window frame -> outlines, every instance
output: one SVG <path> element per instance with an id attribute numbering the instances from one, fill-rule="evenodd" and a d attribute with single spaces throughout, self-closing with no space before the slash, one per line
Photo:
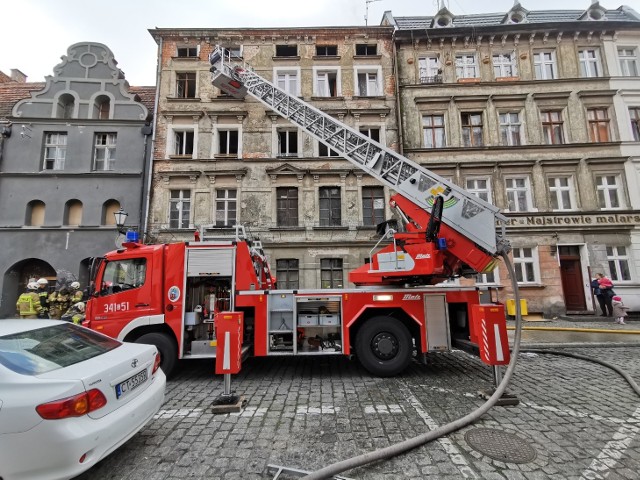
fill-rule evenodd
<path id="1" fill-rule="evenodd" d="M 343 288 L 344 282 L 344 263 L 342 258 L 322 258 L 320 261 L 320 289 Z"/>
<path id="2" fill-rule="evenodd" d="M 376 56 L 380 54 L 378 54 L 377 44 L 355 44 L 354 50 L 355 52 L 355 56 Z"/>
<path id="3" fill-rule="evenodd" d="M 563 174 L 551 174 L 547 176 L 547 189 L 549 193 L 549 208 L 555 212 L 561 212 L 572 211 L 577 209 L 575 190 L 575 183 L 573 175 Z M 565 206 L 565 200 L 563 196 L 563 192 L 567 192 L 569 205 Z M 567 180 L 567 185 L 558 185 L 558 180 Z M 556 208 L 554 208 L 552 200 L 555 198 Z M 553 180 L 554 185 L 551 185 L 551 180 Z"/>
<path id="4" fill-rule="evenodd" d="M 604 211 L 613 210 L 621 210 L 626 208 L 626 204 L 624 194 L 624 187 L 622 183 L 622 175 L 619 173 L 609 172 L 599 172 L 595 174 L 594 183 L 596 187 L 596 192 L 598 207 L 599 209 Z M 618 203 L 618 206 L 612 206 L 612 192 L 615 192 L 616 199 Z M 614 178 L 614 184 L 609 184 L 609 178 Z"/>
<path id="5" fill-rule="evenodd" d="M 589 141 L 593 143 L 604 143 L 612 141 L 611 124 L 610 110 L 609 107 L 593 107 L 587 109 L 587 122 L 589 138 Z M 598 113 L 604 112 L 605 116 L 601 118 L 598 118 Z M 601 136 L 606 136 L 606 139 L 602 140 Z"/>
<path id="6" fill-rule="evenodd" d="M 469 176 L 465 178 L 465 190 L 481 199 L 490 204 L 494 204 L 493 198 L 492 183 L 492 176 L 484 176 L 476 175 L 474 176 Z M 482 181 L 486 182 L 486 188 L 480 188 L 477 184 L 478 181 Z M 485 193 L 487 198 L 483 198 L 480 194 L 482 194 Z M 470 182 L 474 182 L 474 185 L 470 185 Z"/>
<path id="7" fill-rule="evenodd" d="M 460 112 L 462 146 L 471 148 L 476 147 L 481 147 L 485 146 L 484 137 L 484 112 L 480 111 L 468 111 L 464 112 Z M 480 143 L 476 144 L 474 140 L 475 137 L 474 132 L 478 127 L 480 130 Z M 480 124 L 474 125 L 471 119 L 472 116 L 480 118 Z M 464 120 L 466 116 L 470 122 L 466 123 Z M 468 137 L 464 135 L 466 131 L 468 133 Z"/>
<path id="8" fill-rule="evenodd" d="M 518 71 L 515 51 L 510 52 L 496 52 L 492 54 L 492 64 L 494 77 L 495 79 L 502 78 L 509 78 L 518 77 Z"/>
<path id="9" fill-rule="evenodd" d="M 189 229 L 191 225 L 191 189 L 173 188 L 168 191 L 169 195 L 168 224 L 170 229 Z M 172 214 L 174 211 L 178 213 L 177 218 L 172 218 Z M 174 197 L 173 194 L 177 192 L 178 197 Z M 184 208 L 185 203 L 187 204 L 188 208 Z M 187 217 L 185 220 L 185 212 Z"/>
<path id="10" fill-rule="evenodd" d="M 213 137 L 212 135 L 214 157 L 221 158 L 242 158 L 242 126 L 235 124 L 215 124 L 213 130 Z M 227 147 L 225 152 L 221 151 L 222 147 L 221 143 L 224 136 L 230 137 L 232 131 L 237 134 L 236 152 L 230 152 L 231 143 L 227 137 Z"/>
<path id="11" fill-rule="evenodd" d="M 631 132 L 633 140 L 640 143 L 640 106 L 629 106 L 628 109 L 630 121 Z"/>
<path id="12" fill-rule="evenodd" d="M 66 159 L 68 140 L 68 132 L 44 132 L 44 136 L 43 140 L 44 146 L 43 148 L 42 171 L 55 171 L 64 170 Z M 55 155 L 51 157 L 47 155 L 49 149 L 54 149 Z M 58 141 L 54 143 L 49 139 L 55 136 Z M 51 163 L 51 168 L 47 167 L 48 162 Z M 59 141 L 64 138 L 64 143 Z"/>
<path id="13" fill-rule="evenodd" d="M 634 279 L 631 270 L 632 261 L 630 253 L 631 248 L 623 245 L 605 245 L 605 249 L 611 280 L 618 282 L 630 282 Z M 625 252 L 621 254 L 618 250 L 621 248 L 625 249 Z M 626 276 L 629 278 L 624 278 Z"/>
<path id="14" fill-rule="evenodd" d="M 316 51 L 315 55 L 321 57 L 333 57 L 338 56 L 338 46 L 337 44 L 335 45 L 316 45 Z M 329 53 L 329 49 L 335 49 L 335 53 Z M 322 53 L 322 49 L 324 49 L 324 53 Z"/>
<path id="15" fill-rule="evenodd" d="M 515 276 L 518 285 L 531 285 L 540 284 L 540 269 L 539 262 L 538 249 L 537 245 L 532 247 L 514 247 L 512 250 L 512 258 Z M 525 273 L 529 274 L 529 273 L 533 274 L 533 279 L 529 281 L 528 277 Z M 527 272 L 523 271 L 523 265 L 526 270 L 527 265 L 531 267 Z M 527 256 L 525 250 L 530 250 L 531 255 Z"/>
<path id="16" fill-rule="evenodd" d="M 447 145 L 445 117 L 445 113 L 434 113 L 436 112 L 427 114 L 423 113 L 421 116 L 421 120 L 423 133 L 423 147 L 431 149 L 440 148 L 445 148 Z M 441 124 L 439 125 L 433 121 L 437 118 L 441 119 Z M 426 125 L 425 121 L 430 118 L 431 123 Z M 429 137 L 432 143 L 427 142 Z M 441 133 L 441 137 L 437 134 Z"/>
<path id="17" fill-rule="evenodd" d="M 460 52 L 456 54 L 454 65 L 455 65 L 456 79 L 465 79 L 469 78 L 472 79 L 480 77 L 480 72 L 478 60 L 478 55 L 474 52 Z M 467 62 L 471 58 L 473 62 Z M 473 73 L 473 75 L 469 75 L 469 73 Z"/>
<path id="18" fill-rule="evenodd" d="M 300 288 L 300 263 L 299 259 L 293 258 L 276 259 L 276 268 L 277 288 L 280 290 L 295 290 Z M 294 279 L 290 278 L 294 272 Z"/>
<path id="19" fill-rule="evenodd" d="M 336 98 L 342 96 L 341 81 L 341 70 L 340 66 L 313 66 L 313 96 L 324 98 Z M 334 74 L 334 95 L 331 94 L 331 80 L 329 76 L 330 74 Z M 325 85 L 321 87 L 320 82 L 320 76 L 325 75 L 327 76 Z"/>
<path id="20" fill-rule="evenodd" d="M 362 225 L 365 227 L 374 227 L 385 221 L 385 194 L 383 186 L 369 185 L 361 186 L 362 216 Z M 369 216 L 366 212 L 370 212 Z"/>
<path id="21" fill-rule="evenodd" d="M 200 45 L 199 44 L 195 45 L 184 45 L 176 46 L 176 58 L 198 58 L 200 53 Z M 181 50 L 187 54 L 185 55 L 181 55 Z M 195 51 L 192 56 L 191 51 Z"/>
<path id="22" fill-rule="evenodd" d="M 520 146 L 524 144 L 523 131 L 523 125 L 521 117 L 521 111 L 511 111 L 498 112 L 498 120 L 500 143 L 503 146 Z M 512 124 L 512 115 L 516 116 L 516 122 Z M 506 119 L 506 123 L 502 121 Z"/>
<path id="23" fill-rule="evenodd" d="M 512 174 L 504 176 L 505 193 L 506 201 L 506 205 L 505 212 L 534 212 L 538 210 L 533 205 L 532 184 L 530 175 L 526 174 Z M 515 186 L 509 186 L 509 181 L 516 181 L 519 180 L 524 180 L 525 185 L 523 186 L 513 185 Z M 524 209 L 522 209 L 518 206 L 520 202 L 519 201 L 522 197 L 518 193 L 524 193 L 524 198 L 526 205 Z M 515 209 L 510 208 L 512 203 L 519 208 Z M 510 197 L 510 193 L 514 194 L 513 203 Z"/>
<path id="24" fill-rule="evenodd" d="M 377 97 L 384 96 L 384 92 L 382 82 L 382 67 L 374 65 L 363 65 L 359 66 L 354 66 L 354 96 L 359 97 Z M 365 95 L 361 90 L 360 85 L 360 75 L 363 74 L 367 76 L 365 81 L 366 89 Z M 370 94 L 370 90 L 373 83 L 375 83 L 375 88 L 376 88 L 375 94 Z M 373 82 L 368 76 L 375 73 L 375 82 Z"/>
<path id="25" fill-rule="evenodd" d="M 175 94 L 175 98 L 182 99 L 194 99 L 198 98 L 198 85 L 197 78 L 198 76 L 196 72 L 185 71 L 176 72 Z"/>
<path id="26" fill-rule="evenodd" d="M 300 131 L 296 128 L 278 126 L 275 130 L 275 139 L 276 143 L 275 148 L 275 157 L 280 158 L 299 158 L 301 154 L 300 149 L 301 144 Z M 285 148 L 283 150 L 283 133 L 286 138 L 285 144 Z M 291 144 L 295 142 L 295 151 L 289 151 L 293 148 Z M 291 142 L 293 138 L 295 141 Z"/>
<path id="27" fill-rule="evenodd" d="M 553 80 L 558 79 L 558 69 L 556 51 L 547 49 L 535 50 L 532 56 L 534 79 L 539 80 Z M 543 58 L 536 60 L 536 56 L 547 55 L 547 53 L 550 57 L 549 61 Z"/>
<path id="28" fill-rule="evenodd" d="M 273 77 L 275 85 L 282 90 L 291 95 L 299 97 L 301 96 L 301 67 L 273 67 Z M 284 83 L 284 86 L 281 86 L 281 79 Z M 296 83 L 292 86 L 293 80 Z"/>
<path id="29" fill-rule="evenodd" d="M 213 199 L 213 223 L 216 227 L 233 228 L 238 222 L 238 190 L 235 188 L 227 188 L 221 187 L 215 189 Z M 219 220 L 219 216 L 221 216 L 222 220 Z M 232 204 L 234 208 L 230 208 Z"/>
<path id="30" fill-rule="evenodd" d="M 564 127 L 563 109 L 558 110 L 545 110 L 540 112 L 541 116 L 541 122 L 543 139 L 545 140 L 545 144 L 550 145 L 561 145 L 566 143 Z M 559 125 L 560 138 L 561 142 L 557 142 L 554 133 Z M 559 120 L 552 118 L 552 114 L 557 114 L 559 119 Z"/>
<path id="31" fill-rule="evenodd" d="M 638 59 L 638 47 L 618 47 L 617 51 L 618 55 L 620 70 L 620 75 L 625 76 L 632 77 L 640 75 L 640 71 Z M 627 55 L 621 55 L 621 51 L 624 52 L 631 52 Z"/>
<path id="32" fill-rule="evenodd" d="M 334 186 L 326 185 L 318 188 L 318 221 L 320 227 L 342 227 L 342 190 L 340 186 Z M 328 196 L 324 196 L 326 192 Z"/>
<path id="33" fill-rule="evenodd" d="M 279 227 L 299 227 L 299 188 L 292 186 L 278 186 L 275 191 L 276 197 L 276 225 Z M 289 195 L 295 191 L 295 197 Z M 281 195 L 286 193 L 286 197 Z"/>
<path id="34" fill-rule="evenodd" d="M 116 150 L 117 152 L 117 133 L 113 132 L 96 132 L 94 135 L 93 170 L 96 171 L 113 171 L 115 168 L 115 163 L 117 160 Z M 102 168 L 98 167 L 98 151 L 104 151 L 104 159 L 100 160 L 100 162 L 105 162 Z M 98 138 L 102 136 L 106 136 L 107 143 L 98 145 Z M 110 144 L 109 140 L 114 140 Z M 113 153 L 113 158 L 111 157 L 111 153 Z"/>
<path id="35" fill-rule="evenodd" d="M 599 48 L 589 47 L 578 48 L 578 59 L 580 74 L 580 78 L 594 78 L 601 77 L 604 75 Z M 593 57 L 589 56 L 593 53 Z"/>
<path id="36" fill-rule="evenodd" d="M 170 146 L 171 150 L 169 156 L 170 157 L 191 158 L 195 158 L 196 144 L 196 132 L 195 127 L 189 126 L 172 126 L 171 133 L 172 142 Z M 190 143 L 190 153 L 188 149 Z"/>
<path id="37" fill-rule="evenodd" d="M 438 55 L 435 54 L 431 55 L 426 55 L 418 59 L 418 66 L 419 68 L 418 73 L 420 84 L 437 83 L 442 83 L 442 66 Z"/>

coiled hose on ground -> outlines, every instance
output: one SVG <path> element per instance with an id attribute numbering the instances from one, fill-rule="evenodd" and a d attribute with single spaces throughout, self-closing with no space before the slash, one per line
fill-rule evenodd
<path id="1" fill-rule="evenodd" d="M 426 433 L 384 448 L 335 463 L 307 475 L 303 479 L 310 480 L 318 480 L 332 477 L 342 472 L 374 462 L 390 458 L 454 432 L 480 419 L 503 395 L 512 377 L 520 350 L 522 323 L 519 292 L 513 267 L 507 255 L 502 254 L 513 285 L 516 308 L 516 326 L 511 360 L 500 383 L 491 397 L 481 406 L 464 417 Z M 538 349 L 526 349 L 521 352 L 541 354 L 551 354 L 594 362 L 609 368 L 617 372 L 626 380 L 636 393 L 640 396 L 640 388 L 630 375 L 618 367 L 605 361 L 583 355 L 554 350 Z"/>

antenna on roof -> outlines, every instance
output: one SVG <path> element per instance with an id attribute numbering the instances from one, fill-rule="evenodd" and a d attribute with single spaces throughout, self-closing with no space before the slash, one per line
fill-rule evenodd
<path id="1" fill-rule="evenodd" d="M 365 0 L 366 7 L 365 20 L 365 26 L 368 26 L 368 14 L 369 4 L 374 2 L 381 1 L 383 0 Z"/>

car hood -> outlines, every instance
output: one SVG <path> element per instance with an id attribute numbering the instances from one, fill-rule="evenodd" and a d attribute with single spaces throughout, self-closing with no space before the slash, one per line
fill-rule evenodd
<path id="1" fill-rule="evenodd" d="M 39 375 L 38 378 L 53 380 L 67 380 L 74 379 L 82 381 L 86 390 L 99 389 L 107 399 L 107 404 L 103 407 L 88 414 L 93 418 L 100 418 L 119 408 L 138 396 L 155 380 L 152 371 L 157 350 L 156 346 L 130 343 L 124 343 L 116 348 L 105 353 L 80 363 Z M 134 388 L 129 390 L 118 398 L 116 394 L 116 387 L 123 382 L 144 370 L 147 374 L 147 380 Z"/>

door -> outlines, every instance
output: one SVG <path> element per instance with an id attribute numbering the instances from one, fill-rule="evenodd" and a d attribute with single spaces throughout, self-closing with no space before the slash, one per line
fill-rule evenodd
<path id="1" fill-rule="evenodd" d="M 560 265 L 561 277 L 566 309 L 568 311 L 586 311 L 586 304 L 580 258 L 578 246 L 561 246 L 559 251 L 560 255 Z"/>

